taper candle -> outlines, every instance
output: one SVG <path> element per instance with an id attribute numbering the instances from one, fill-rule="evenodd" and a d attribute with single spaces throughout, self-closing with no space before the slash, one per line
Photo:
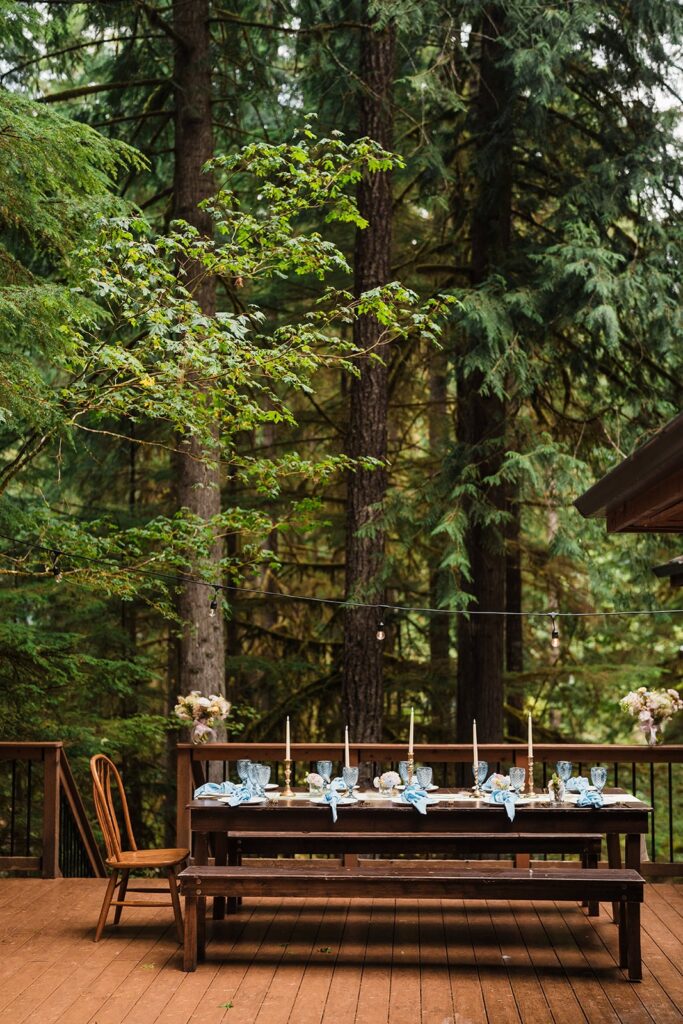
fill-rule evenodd
<path id="1" fill-rule="evenodd" d="M 285 760 L 291 760 L 291 752 L 290 729 L 290 720 L 288 715 L 286 721 L 286 743 Z"/>
<path id="2" fill-rule="evenodd" d="M 345 728 L 345 767 L 350 769 L 350 761 L 349 738 L 349 729 L 348 724 Z"/>
<path id="3" fill-rule="evenodd" d="M 477 769 L 479 758 L 478 749 L 476 718 L 473 721 L 473 761 L 475 768 L 475 782 L 477 778 Z"/>
<path id="4" fill-rule="evenodd" d="M 409 742 L 408 751 L 409 755 L 412 755 L 414 751 L 414 708 L 411 708 L 410 724 L 409 731 Z"/>
<path id="5" fill-rule="evenodd" d="M 531 759 L 533 758 L 533 750 L 532 727 L 532 717 L 530 712 L 528 715 L 528 758 Z"/>

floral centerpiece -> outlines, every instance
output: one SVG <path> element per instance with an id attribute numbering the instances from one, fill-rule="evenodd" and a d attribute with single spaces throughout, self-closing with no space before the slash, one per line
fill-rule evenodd
<path id="1" fill-rule="evenodd" d="M 191 740 L 197 744 L 215 741 L 216 733 L 213 727 L 219 722 L 224 721 L 229 715 L 231 705 L 223 696 L 211 694 L 207 697 L 202 695 L 200 691 L 195 690 L 184 696 L 178 695 L 178 702 L 174 709 L 175 716 L 184 724 L 191 728 Z"/>
<path id="2" fill-rule="evenodd" d="M 665 725 L 674 714 L 683 708 L 683 700 L 677 691 L 673 689 L 661 690 L 649 690 L 643 686 L 630 692 L 620 700 L 621 707 L 638 720 L 638 724 L 650 745 L 656 744 L 661 738 Z"/>

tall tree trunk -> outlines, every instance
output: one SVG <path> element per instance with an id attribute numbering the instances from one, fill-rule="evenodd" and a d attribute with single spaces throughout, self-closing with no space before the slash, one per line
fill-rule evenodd
<path id="1" fill-rule="evenodd" d="M 175 117 L 174 215 L 190 223 L 205 235 L 212 235 L 212 219 L 197 205 L 213 192 L 212 177 L 202 172 L 202 167 L 213 155 L 209 10 L 209 0 L 173 0 L 173 28 L 179 40 L 174 64 Z M 179 647 L 179 686 L 183 693 L 197 688 L 207 693 L 225 693 L 224 623 L 222 614 L 211 618 L 208 611 L 210 595 L 204 587 L 188 586 L 182 590 L 178 602 L 178 610 L 183 623 Z M 180 451 L 175 461 L 175 483 L 179 506 L 206 520 L 216 516 L 221 509 L 217 435 L 214 451 L 204 450 L 194 438 L 181 438 Z M 188 281 L 198 278 L 193 290 L 194 297 L 206 314 L 214 315 L 216 311 L 215 281 L 201 275 L 201 267 L 185 267 Z M 222 554 L 222 545 L 217 539 L 211 550 L 211 559 L 218 563 Z M 192 554 L 188 552 L 188 560 L 192 566 Z"/>
<path id="2" fill-rule="evenodd" d="M 505 668 L 508 673 L 521 673 L 523 669 L 523 621 L 521 615 L 522 599 L 521 551 L 520 546 L 521 524 L 520 508 L 516 486 L 509 486 L 507 497 L 508 519 L 505 530 L 506 540 L 505 569 L 506 573 L 506 611 L 513 613 L 505 621 Z M 507 740 L 522 740 L 527 736 L 519 716 L 512 712 L 507 715 L 506 732 Z M 507 704 L 511 709 L 522 710 L 522 698 L 516 688 L 507 692 Z"/>
<path id="3" fill-rule="evenodd" d="M 450 665 L 450 641 L 451 617 L 445 614 L 432 614 L 429 618 L 428 627 L 432 716 L 431 731 L 435 740 L 453 741 L 453 710 L 455 694 L 455 681 L 451 678 Z M 436 465 L 441 467 L 449 441 L 449 422 L 447 404 L 447 353 L 442 349 L 433 349 L 429 355 L 429 403 L 428 426 L 430 454 Z M 429 605 L 433 608 L 439 608 L 448 587 L 448 570 L 441 568 L 440 563 L 443 556 L 443 542 L 436 537 L 430 554 Z"/>
<path id="4" fill-rule="evenodd" d="M 510 100 L 508 76 L 502 62 L 506 54 L 499 40 L 503 25 L 503 12 L 494 3 L 486 8 L 478 27 L 480 42 L 479 79 L 473 130 L 475 136 L 477 188 L 471 228 L 472 283 L 476 288 L 494 271 L 501 271 L 510 242 L 511 212 L 511 134 L 506 107 Z M 477 719 L 479 738 L 484 741 L 500 741 L 503 733 L 503 681 L 505 642 L 504 618 L 495 614 L 460 618 L 458 636 L 458 736 L 462 742 L 470 739 L 473 717 Z M 458 425 L 460 441 L 470 450 L 470 458 L 477 463 L 480 481 L 499 472 L 505 447 L 506 406 L 503 398 L 481 391 L 486 382 L 480 372 L 459 379 Z M 505 607 L 505 547 L 502 529 L 473 515 L 470 505 L 466 544 L 472 580 L 467 586 L 473 597 L 470 608 L 480 611 L 503 611 Z M 482 486 L 481 497 L 495 510 L 505 510 L 504 486 Z M 473 337 L 466 340 L 477 346 L 479 338 Z"/>
<path id="5" fill-rule="evenodd" d="M 347 496 L 346 545 L 346 598 L 381 603 L 383 590 L 378 578 L 382 568 L 385 544 L 381 507 L 386 494 L 387 478 L 385 470 L 367 471 L 361 468 L 349 474 Z M 343 656 L 343 707 L 354 741 L 379 741 L 382 735 L 383 695 L 382 643 L 376 639 L 378 615 L 370 609 L 349 609 L 345 614 Z M 358 187 L 359 210 L 369 223 L 365 230 L 357 232 L 355 250 L 355 294 L 387 283 L 391 278 L 392 205 L 391 178 L 388 172 L 365 174 Z M 371 137 L 388 150 L 392 142 L 392 115 L 391 102 L 395 57 L 395 28 L 391 24 L 381 31 L 364 28 L 361 40 L 360 77 L 363 87 L 360 108 L 360 135 Z M 358 359 L 359 376 L 351 380 L 347 450 L 352 459 L 368 455 L 384 461 L 387 451 L 388 372 L 385 363 L 362 354 Z M 382 330 L 375 318 L 365 315 L 354 324 L 354 343 L 359 352 L 380 355 L 385 362 L 388 354 L 376 348 Z M 367 2 L 364 6 L 364 21 L 370 21 Z"/>

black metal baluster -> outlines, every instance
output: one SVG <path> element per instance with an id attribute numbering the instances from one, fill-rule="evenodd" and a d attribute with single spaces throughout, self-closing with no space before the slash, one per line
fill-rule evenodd
<path id="1" fill-rule="evenodd" d="M 654 863 L 656 859 L 655 819 L 655 804 L 654 781 L 654 763 L 650 762 L 650 801 L 653 809 L 651 819 L 651 842 L 652 844 L 651 859 Z"/>
<path id="2" fill-rule="evenodd" d="M 16 811 L 16 760 L 12 760 L 11 765 L 11 800 L 10 823 L 10 856 L 13 856 L 15 851 L 15 833 Z"/>
<path id="3" fill-rule="evenodd" d="M 614 786 L 619 788 L 619 763 L 615 761 L 614 772 Z"/>
<path id="4" fill-rule="evenodd" d="M 25 855 L 30 856 L 31 840 L 31 826 L 32 804 L 32 761 L 29 759 L 27 763 L 27 800 L 26 819 L 25 842 Z"/>
<path id="5" fill-rule="evenodd" d="M 668 810 L 669 832 L 669 859 L 672 864 L 674 861 L 674 842 L 673 819 L 673 774 L 672 770 L 673 766 L 671 760 L 668 764 Z"/>
<path id="6" fill-rule="evenodd" d="M 637 796 L 637 777 L 636 764 L 637 763 L 633 762 L 631 767 L 633 768 L 631 773 L 632 777 L 632 793 Z"/>

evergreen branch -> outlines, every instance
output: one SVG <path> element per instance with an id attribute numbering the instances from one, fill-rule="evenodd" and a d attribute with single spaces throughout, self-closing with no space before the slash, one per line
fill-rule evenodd
<path id="1" fill-rule="evenodd" d="M 256 21 L 243 18 L 239 15 L 224 9 L 218 9 L 209 20 L 213 22 L 228 22 L 236 24 L 242 27 L 263 29 L 274 32 L 280 32 L 299 36 L 316 35 L 345 28 L 363 29 L 372 27 L 370 25 L 359 21 L 347 20 L 334 23 L 321 23 L 311 27 L 301 28 Z"/>
<path id="2" fill-rule="evenodd" d="M 110 37 L 98 40 L 92 40 L 75 44 L 42 54 L 12 67 L 0 75 L 0 82 L 6 78 L 36 64 L 65 54 L 84 49 L 119 42 L 132 42 L 140 38 L 144 39 L 161 38 L 160 36 L 146 36 L 140 37 L 127 35 Z"/>
<path id="3" fill-rule="evenodd" d="M 151 79 L 131 80 L 95 84 L 77 87 L 57 93 L 51 93 L 38 98 L 37 102 L 48 104 L 68 100 L 98 93 L 143 86 L 166 84 L 167 79 L 163 78 L 149 78 Z"/>

